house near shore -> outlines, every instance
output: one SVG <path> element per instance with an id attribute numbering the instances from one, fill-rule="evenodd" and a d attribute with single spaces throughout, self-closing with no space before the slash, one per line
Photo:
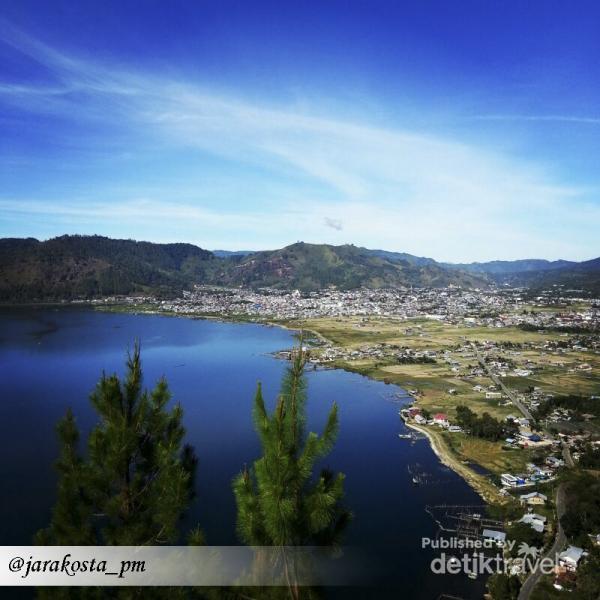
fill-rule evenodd
<path id="1" fill-rule="evenodd" d="M 581 560 L 584 555 L 584 549 L 574 546 L 569 546 L 566 550 L 559 554 L 558 561 L 559 559 L 559 565 L 565 567 L 569 571 L 576 571 L 579 564 Z"/>
<path id="2" fill-rule="evenodd" d="M 419 424 L 420 425 L 424 425 L 428 422 L 427 421 L 421 414 L 416 414 L 414 418 L 415 423 Z"/>
<path id="3" fill-rule="evenodd" d="M 525 479 L 521 477 L 515 476 L 511 474 L 506 473 L 501 475 L 501 482 L 503 486 L 510 487 L 517 487 L 525 485 Z"/>
<path id="4" fill-rule="evenodd" d="M 547 500 L 547 496 L 536 491 L 527 494 L 521 495 L 519 497 L 521 505 L 526 505 L 530 506 L 539 505 L 544 505 Z"/>
<path id="5" fill-rule="evenodd" d="M 449 424 L 448 416 L 444 413 L 438 413 L 433 416 L 433 423 L 440 426 L 445 428 L 449 427 L 450 423 Z"/>
<path id="6" fill-rule="evenodd" d="M 543 533 L 545 528 L 546 522 L 546 517 L 544 516 L 533 513 L 529 513 L 524 515 L 518 522 L 523 523 L 528 525 L 538 533 Z"/>
<path id="7" fill-rule="evenodd" d="M 506 534 L 505 532 L 487 529 L 484 529 L 482 533 L 484 540 L 490 540 L 496 543 L 497 546 L 504 546 L 506 539 Z"/>

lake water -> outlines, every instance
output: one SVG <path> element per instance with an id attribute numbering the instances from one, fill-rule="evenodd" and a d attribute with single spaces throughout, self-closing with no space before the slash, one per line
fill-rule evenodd
<path id="1" fill-rule="evenodd" d="M 4 545 L 29 544 L 36 530 L 47 525 L 55 493 L 56 480 L 52 465 L 58 453 L 54 425 L 71 405 L 84 437 L 96 420 L 87 398 L 102 371 L 123 373 L 125 351 L 137 337 L 141 342 L 145 382 L 148 387 L 165 374 L 174 397 L 185 410 L 186 441 L 194 445 L 200 460 L 197 477 L 198 497 L 185 523 L 189 526 L 197 521 L 205 531 L 209 545 L 236 544 L 234 503 L 230 481 L 239 470 L 258 456 L 259 447 L 250 416 L 257 380 L 272 405 L 285 364 L 269 354 L 294 345 L 291 331 L 249 324 L 237 324 L 149 315 L 113 314 L 81 309 L 43 309 L 5 309 L 0 314 L 0 474 L 3 485 L 0 497 L 1 540 Z M 338 370 L 309 371 L 308 428 L 319 432 L 333 401 L 339 403 L 340 433 L 336 446 L 325 462 L 334 470 L 346 472 L 346 502 L 355 515 L 346 537 L 346 543 L 365 547 L 381 569 L 381 588 L 370 597 L 436 598 L 443 592 L 464 598 L 481 598 L 484 582 L 461 576 L 431 575 L 429 564 L 433 555 L 421 548 L 421 537 L 435 537 L 437 528 L 424 509 L 427 504 L 481 504 L 480 498 L 456 475 L 440 463 L 425 439 L 412 444 L 397 435 L 407 432 L 398 415 L 401 389 Z M 425 485 L 413 486 L 409 469 L 426 473 Z"/>

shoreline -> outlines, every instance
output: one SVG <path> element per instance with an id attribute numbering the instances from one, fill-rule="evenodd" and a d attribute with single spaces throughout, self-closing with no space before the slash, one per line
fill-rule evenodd
<path id="1" fill-rule="evenodd" d="M 452 454 L 447 448 L 443 440 L 438 433 L 424 427 L 404 421 L 405 425 L 409 428 L 417 431 L 426 436 L 429 441 L 432 450 L 440 462 L 455 472 L 473 489 L 479 494 L 486 503 L 491 504 L 503 504 L 507 501 L 501 497 L 493 484 L 484 477 L 476 473 Z"/>
<path id="2" fill-rule="evenodd" d="M 406 426 L 419 432 L 426 436 L 432 450 L 440 462 L 452 470 L 457 474 L 489 504 L 502 504 L 507 501 L 499 495 L 495 486 L 460 461 L 447 447 L 445 443 L 436 432 L 412 423 L 404 422 Z M 251 324 L 281 328 L 291 332 L 306 331 L 326 342 L 331 341 L 314 329 L 293 327 L 281 322 L 267 320 L 257 321 L 230 316 L 196 313 L 184 314 L 172 311 L 150 310 L 146 309 L 138 310 L 133 306 L 115 304 L 107 305 L 100 305 L 64 303 L 53 307 L 59 306 L 63 308 L 78 307 L 107 312 L 156 315 L 218 321 L 226 323 Z M 367 374 L 356 371 L 348 370 L 357 373 L 372 380 L 377 381 Z M 48 303 L 44 305 L 36 304 L 41 307 L 49 307 Z M 395 384 L 390 384 L 404 391 L 401 387 Z M 29 303 L 29 307 L 36 306 Z"/>
<path id="3" fill-rule="evenodd" d="M 471 469 L 449 450 L 443 439 L 435 432 L 417 425 L 405 422 L 406 426 L 420 432 L 426 436 L 432 450 L 440 462 L 460 476 L 487 504 L 506 504 L 506 499 L 500 495 L 496 487 L 483 476 Z M 331 343 L 326 337 L 314 329 L 293 327 L 284 323 L 270 320 L 254 321 L 221 316 L 196 314 L 186 314 L 167 312 L 171 316 L 176 316 L 216 320 L 224 322 L 249 323 L 266 326 L 275 326 L 293 332 L 305 331 L 314 335 L 323 341 Z M 367 374 L 349 369 L 341 369 L 356 373 L 374 381 L 378 381 Z M 147 314 L 165 314 L 161 311 L 143 311 Z M 395 384 L 391 384 L 401 390 L 407 391 Z M 342 367 L 331 367 L 339 370 Z M 127 309 L 122 312 L 131 312 Z"/>

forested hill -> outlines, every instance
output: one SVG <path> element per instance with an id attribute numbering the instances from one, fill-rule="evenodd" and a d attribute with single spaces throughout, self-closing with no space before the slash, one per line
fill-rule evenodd
<path id="1" fill-rule="evenodd" d="M 33 238 L 23 239 L 0 239 L 0 301 L 39 301 L 149 292 L 156 293 L 174 294 L 195 281 L 202 281 L 215 258 L 212 253 L 190 244 L 160 244 L 112 239 L 100 236 L 64 236 L 41 242 Z"/>
<path id="2" fill-rule="evenodd" d="M 485 276 L 470 274 L 462 271 L 446 269 L 436 264 L 419 264 L 399 259 L 391 260 L 387 257 L 375 255 L 372 251 L 352 245 L 335 246 L 300 242 L 278 250 L 258 252 L 236 259 L 234 268 L 224 269 L 219 280 L 225 285 L 238 285 L 255 287 L 266 286 L 288 289 L 314 290 L 333 285 L 341 289 L 351 289 L 363 286 L 372 288 L 405 286 L 432 287 L 445 287 L 451 284 L 467 287 L 485 287 L 490 284 Z"/>

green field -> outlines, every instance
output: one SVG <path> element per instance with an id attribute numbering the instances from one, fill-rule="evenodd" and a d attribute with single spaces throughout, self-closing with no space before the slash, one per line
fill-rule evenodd
<path id="1" fill-rule="evenodd" d="M 600 394 L 600 356 L 589 352 L 573 352 L 565 354 L 520 347 L 521 343 L 542 347 L 545 342 L 565 339 L 560 333 L 550 332 L 524 331 L 517 328 L 495 328 L 455 326 L 428 319 L 404 319 L 377 317 L 348 317 L 344 318 L 324 318 L 288 323 L 294 327 L 313 331 L 336 347 L 349 350 L 355 350 L 380 344 L 393 345 L 418 351 L 429 350 L 437 353 L 436 364 L 396 364 L 392 359 L 380 360 L 368 357 L 355 360 L 337 359 L 333 366 L 361 373 L 374 379 L 398 385 L 405 389 L 418 391 L 418 404 L 432 413 L 445 412 L 452 420 L 457 405 L 465 404 L 478 414 L 486 412 L 499 419 L 519 412 L 514 405 L 504 405 L 505 400 L 487 400 L 484 393 L 472 390 L 475 385 L 488 386 L 493 382 L 486 376 L 474 377 L 468 375 L 470 368 L 479 364 L 467 342 L 491 342 L 495 344 L 516 344 L 515 348 L 497 350 L 500 359 L 509 358 L 516 367 L 533 366 L 534 374 L 528 377 L 508 376 L 502 380 L 511 389 L 524 392 L 534 386 L 553 394 Z M 508 471 L 521 472 L 530 458 L 529 452 L 521 450 L 502 450 L 502 442 L 490 442 L 460 434 L 440 433 L 444 444 L 459 460 L 474 462 L 496 474 Z M 583 362 L 592 365 L 592 372 L 570 371 Z M 454 372 L 442 353 L 447 351 L 459 372 Z M 463 346 L 464 352 L 457 351 Z"/>

